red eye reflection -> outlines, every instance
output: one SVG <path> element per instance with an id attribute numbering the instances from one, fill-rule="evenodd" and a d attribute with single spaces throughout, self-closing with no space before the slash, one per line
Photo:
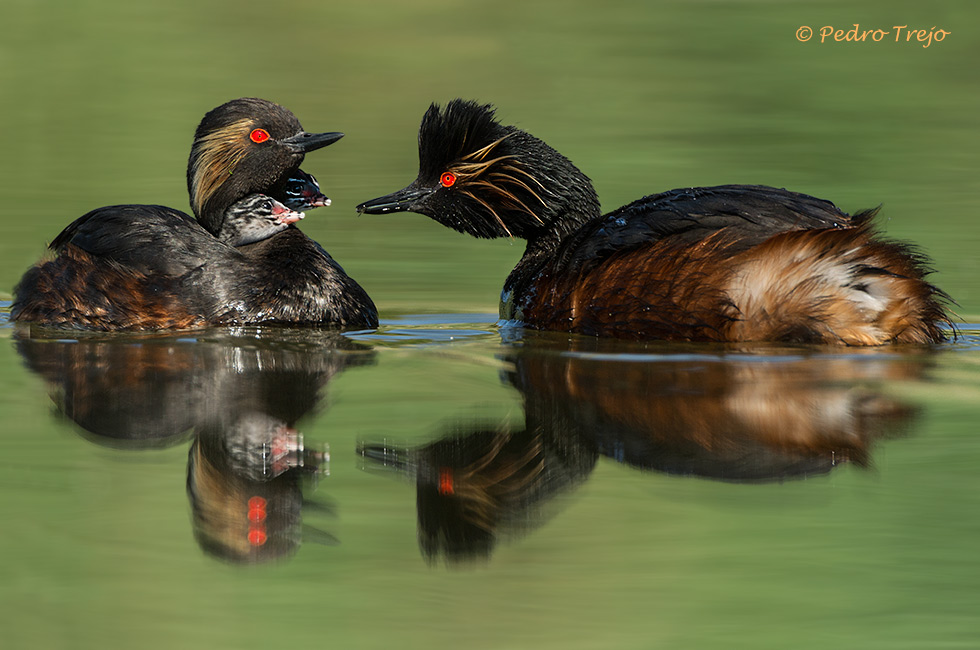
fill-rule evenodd
<path id="1" fill-rule="evenodd" d="M 250 523 L 247 538 L 249 542 L 252 546 L 260 546 L 265 544 L 267 540 L 267 534 L 264 522 L 267 516 L 267 501 L 263 497 L 257 496 L 253 496 L 248 501 L 248 519 Z"/>
<path id="2" fill-rule="evenodd" d="M 261 143 L 267 141 L 270 137 L 269 133 L 263 129 L 254 129 L 249 136 L 252 141 L 256 143 Z"/>
<path id="3" fill-rule="evenodd" d="M 451 187 L 455 183 L 457 179 L 456 175 L 450 172 L 446 172 L 441 175 L 440 179 L 440 183 L 445 187 Z"/>
<path id="4" fill-rule="evenodd" d="M 259 496 L 253 496 L 248 501 L 248 519 L 253 522 L 257 523 L 265 520 L 267 515 L 266 510 L 267 503 L 265 499 Z"/>
<path id="5" fill-rule="evenodd" d="M 454 478 L 452 468 L 444 467 L 440 469 L 438 488 L 438 493 L 441 495 L 453 495 L 455 492 Z"/>

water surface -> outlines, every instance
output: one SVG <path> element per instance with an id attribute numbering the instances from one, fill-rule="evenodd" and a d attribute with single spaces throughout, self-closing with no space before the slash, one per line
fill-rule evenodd
<path id="1" fill-rule="evenodd" d="M 4 436 L 8 531 L 2 542 L 8 563 L 6 612 L 18 621 L 5 632 L 21 643 L 40 637 L 48 647 L 88 646 L 110 633 L 115 645 L 205 643 L 219 647 L 275 642 L 285 624 L 303 639 L 337 639 L 366 647 L 461 642 L 479 647 L 544 646 L 724 646 L 733 635 L 772 648 L 805 631 L 797 645 L 922 646 L 971 638 L 977 578 L 975 555 L 977 354 L 980 336 L 968 330 L 955 342 L 932 349 L 841 350 L 804 347 L 625 344 L 496 328 L 491 315 L 391 318 L 378 331 L 352 334 L 249 328 L 164 335 L 92 335 L 31 338 L 7 325 L 4 361 L 18 379 L 5 391 L 4 408 L 16 426 Z"/>

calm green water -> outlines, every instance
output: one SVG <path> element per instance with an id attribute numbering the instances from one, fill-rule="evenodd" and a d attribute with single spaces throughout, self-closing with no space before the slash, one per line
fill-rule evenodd
<path id="1" fill-rule="evenodd" d="M 345 335 L 248 329 L 162 336 L 27 340 L 0 317 L 0 555 L 0 645 L 4 648 L 252 648 L 280 644 L 346 647 L 599 648 L 973 648 L 980 644 L 979 480 L 980 333 L 970 324 L 957 341 L 931 350 L 836 351 L 804 348 L 618 345 L 500 330 L 493 323 L 500 285 L 522 252 L 520 242 L 471 240 L 416 215 L 356 217 L 355 204 L 406 185 L 416 175 L 415 131 L 427 104 L 459 96 L 495 102 L 502 118 L 548 141 L 591 175 L 606 209 L 669 187 L 741 182 L 782 186 L 828 198 L 850 212 L 883 203 L 882 225 L 889 236 L 915 241 L 935 260 L 936 282 L 957 299 L 964 322 L 980 322 L 979 96 L 980 10 L 973 2 L 667 2 L 326 3 L 132 2 L 89 0 L 72 4 L 15 0 L 0 7 L 0 108 L 4 129 L 0 300 L 67 222 L 96 206 L 129 201 L 187 206 L 184 170 L 192 132 L 203 112 L 233 97 L 255 95 L 282 102 L 311 130 L 343 130 L 347 138 L 306 160 L 334 205 L 310 214 L 303 224 L 373 296 L 383 314 L 381 330 Z M 872 29 L 906 25 L 952 32 L 941 42 L 818 42 L 820 26 Z M 243 502 L 250 495 L 267 499 L 267 520 L 249 524 Z M 267 442 L 267 464 L 255 463 L 242 439 Z M 251 530 L 268 535 L 261 547 L 243 544 Z M 805 24 L 818 32 L 808 43 L 794 35 Z"/>

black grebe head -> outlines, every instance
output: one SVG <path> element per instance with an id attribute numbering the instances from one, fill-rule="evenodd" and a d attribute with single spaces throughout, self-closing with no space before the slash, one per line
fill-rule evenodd
<path id="1" fill-rule="evenodd" d="M 598 200 L 589 179 L 566 158 L 543 142 L 516 127 L 502 125 L 495 119 L 493 106 L 455 98 L 443 110 L 433 103 L 423 118 L 419 132 L 419 176 L 413 183 L 398 192 L 363 203 L 356 209 L 373 215 L 406 210 L 423 214 L 450 228 L 479 237 L 490 238 L 511 236 L 532 239 L 548 231 L 569 232 L 588 219 L 599 214 Z"/>
<path id="2" fill-rule="evenodd" d="M 292 112 L 270 101 L 254 98 L 243 98 L 228 102 L 208 112 L 197 128 L 188 164 L 187 179 L 192 209 L 203 226 L 213 233 L 218 232 L 228 206 L 247 195 L 259 192 L 285 200 L 284 193 L 291 178 L 300 178 L 297 173 L 306 153 L 330 144 L 341 138 L 343 133 L 307 133 Z"/>
<path id="3" fill-rule="evenodd" d="M 240 246 L 261 241 L 285 229 L 306 216 L 301 212 L 296 212 L 269 196 L 261 194 L 252 194 L 232 204 L 227 210 L 220 229 L 215 235 L 221 241 L 231 246 Z"/>
<path id="4" fill-rule="evenodd" d="M 331 204 L 330 199 L 323 194 L 317 181 L 312 175 L 301 170 L 296 170 L 286 182 L 282 193 L 281 202 L 288 208 L 299 211 L 321 207 L 325 207 Z"/>

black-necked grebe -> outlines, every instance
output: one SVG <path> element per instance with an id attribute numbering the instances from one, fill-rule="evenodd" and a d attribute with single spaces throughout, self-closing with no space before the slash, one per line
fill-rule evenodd
<path id="1" fill-rule="evenodd" d="M 772 187 L 741 185 L 680 189 L 640 199 L 603 216 L 591 181 L 565 157 L 529 133 L 497 122 L 492 106 L 454 99 L 442 110 L 434 103 L 423 118 L 419 133 L 420 170 L 417 179 L 401 191 L 358 205 L 358 212 L 378 214 L 405 210 L 423 214 L 450 228 L 482 238 L 516 237 L 528 240 L 525 254 L 505 282 L 501 303 L 501 318 L 523 322 L 525 327 L 623 338 L 701 341 L 774 341 L 866 345 L 939 342 L 946 337 L 942 325 L 951 325 L 945 305 L 949 297 L 924 279 L 928 272 L 926 260 L 910 246 L 882 239 L 871 223 L 876 209 L 850 216 L 828 201 Z"/>
<path id="2" fill-rule="evenodd" d="M 279 297 L 287 270 L 276 261 L 282 247 L 263 249 L 255 245 L 273 240 L 304 216 L 268 196 L 256 194 L 235 202 L 227 209 L 217 233 L 211 234 L 185 213 L 161 206 L 141 205 L 110 206 L 91 211 L 68 226 L 50 245 L 58 256 L 52 261 L 29 270 L 21 283 L 20 293 L 29 297 L 18 305 L 17 320 L 89 329 L 170 329 L 289 320 L 271 309 L 270 305 L 291 303 Z M 364 295 L 349 277 L 337 275 L 332 281 L 338 295 Z M 342 308 L 323 310 L 331 323 L 346 317 Z M 244 243 L 253 246 L 251 254 L 242 253 Z M 160 242 L 166 242 L 166 250 L 160 250 Z M 304 287 L 301 278 L 295 284 Z"/>
<path id="3" fill-rule="evenodd" d="M 329 204 L 313 177 L 299 169 L 305 154 L 340 140 L 342 133 L 306 133 L 292 112 L 267 100 L 243 97 L 209 111 L 197 128 L 188 165 L 187 182 L 196 221 L 187 214 L 162 206 L 127 205 L 98 208 L 72 223 L 50 245 L 56 256 L 28 270 L 16 289 L 11 319 L 49 326 L 103 330 L 188 328 L 209 325 L 272 323 L 295 325 L 335 325 L 351 329 L 377 326 L 377 310 L 367 294 L 320 246 L 291 225 L 295 218 L 282 216 L 284 208 L 306 209 Z M 274 228 L 258 232 L 254 229 L 262 222 L 251 207 L 239 202 L 260 193 L 278 205 Z M 237 231 L 246 224 L 251 234 Z"/>

